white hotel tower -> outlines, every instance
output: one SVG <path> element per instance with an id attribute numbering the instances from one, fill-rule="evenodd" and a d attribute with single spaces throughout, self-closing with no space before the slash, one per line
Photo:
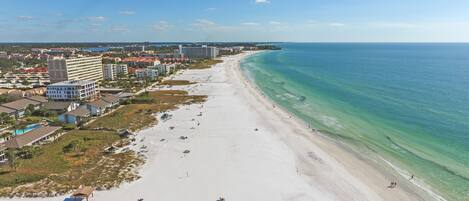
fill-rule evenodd
<path id="1" fill-rule="evenodd" d="M 65 58 L 61 57 L 56 57 L 48 60 L 48 69 L 51 83 L 55 83 L 64 81 L 75 80 L 86 80 L 98 82 L 103 79 L 102 62 L 101 56 L 91 56 L 87 57 L 81 56 L 76 57 Z"/>

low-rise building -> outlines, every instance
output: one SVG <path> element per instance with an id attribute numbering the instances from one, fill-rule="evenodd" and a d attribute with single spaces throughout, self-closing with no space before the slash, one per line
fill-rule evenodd
<path id="1" fill-rule="evenodd" d="M 136 69 L 135 71 L 135 75 L 137 79 L 149 79 L 154 80 L 158 77 L 159 73 L 159 71 L 158 69 L 146 68 L 144 69 Z"/>
<path id="2" fill-rule="evenodd" d="M 0 75 L 0 87 L 3 88 L 11 88 L 9 89 L 18 88 L 32 88 L 44 86 L 48 85 L 50 82 L 49 75 L 46 73 L 6 73 L 2 75 Z"/>
<path id="3" fill-rule="evenodd" d="M 9 109 L 14 110 L 14 116 L 17 118 L 24 116 L 26 109 L 30 106 L 28 105 L 32 105 L 34 110 L 35 110 L 39 109 L 42 105 L 44 103 L 41 103 L 41 102 L 23 98 L 15 101 L 3 104 L 1 106 Z"/>
<path id="4" fill-rule="evenodd" d="M 111 106 L 111 104 L 105 101 L 101 100 L 97 100 L 92 102 L 91 102 L 87 104 L 87 109 L 90 111 L 91 115 L 96 116 L 100 116 L 106 112 L 107 108 L 110 108 Z"/>
<path id="5" fill-rule="evenodd" d="M 138 67 L 142 68 L 148 66 L 153 66 L 159 64 L 160 64 L 160 60 L 158 58 L 154 57 L 130 57 L 123 59 L 122 62 L 128 64 L 129 67 Z"/>
<path id="6" fill-rule="evenodd" d="M 26 96 L 23 98 L 34 101 L 41 103 L 41 106 L 46 103 L 48 102 L 47 98 L 43 96 Z"/>
<path id="7" fill-rule="evenodd" d="M 15 118 L 16 116 L 16 110 L 1 106 L 0 107 L 0 113 L 4 113 L 11 117 L 11 118 Z"/>
<path id="8" fill-rule="evenodd" d="M 44 109 L 45 109 L 49 111 L 54 112 L 57 114 L 61 114 L 63 113 L 72 111 L 76 109 L 80 106 L 80 104 L 75 102 L 68 102 L 54 101 L 50 101 L 44 104 Z"/>
<path id="9" fill-rule="evenodd" d="M 90 117 L 91 114 L 89 110 L 85 107 L 80 107 L 76 109 L 65 113 L 58 116 L 59 121 L 65 123 L 77 125 L 82 123 L 85 122 L 86 118 Z"/>
<path id="10" fill-rule="evenodd" d="M 105 80 L 115 80 L 117 79 L 119 75 L 127 75 L 128 73 L 128 65 L 126 64 L 104 64 L 103 67 L 103 75 Z"/>
<path id="11" fill-rule="evenodd" d="M 113 108 L 119 105 L 120 101 L 119 102 L 119 97 L 111 94 L 104 94 L 101 99 L 102 100 L 108 103 L 109 103 L 110 107 Z"/>
<path id="12" fill-rule="evenodd" d="M 73 80 L 71 81 L 66 81 L 52 84 L 47 87 L 46 95 L 49 100 L 58 101 L 80 101 L 93 100 L 97 98 L 100 92 L 97 89 L 97 85 L 95 81 L 79 80 Z"/>
<path id="13" fill-rule="evenodd" d="M 20 135 L 18 135 L 12 138 L 5 142 L 5 146 L 8 148 L 21 148 L 25 146 L 30 146 L 38 144 L 46 140 L 49 140 L 51 135 L 52 135 L 62 128 L 60 127 L 56 127 L 44 126 L 30 131 Z"/>

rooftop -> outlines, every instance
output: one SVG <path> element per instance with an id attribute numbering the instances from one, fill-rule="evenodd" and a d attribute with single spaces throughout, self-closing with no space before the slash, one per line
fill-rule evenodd
<path id="1" fill-rule="evenodd" d="M 11 114 L 15 112 L 15 110 L 11 109 L 6 107 L 0 106 L 0 113 L 4 113 Z"/>
<path id="2" fill-rule="evenodd" d="M 108 94 L 106 94 L 102 96 L 102 100 L 109 103 L 114 103 L 119 101 L 119 97 L 114 95 Z"/>
<path id="3" fill-rule="evenodd" d="M 3 104 L 1 106 L 16 110 L 22 110 L 26 109 L 29 105 L 39 105 L 40 103 L 40 102 L 27 99 L 20 99 L 15 101 Z"/>
<path id="4" fill-rule="evenodd" d="M 66 115 L 70 115 L 74 116 L 83 117 L 89 116 L 90 114 L 89 110 L 83 107 L 81 107 L 77 109 L 69 112 L 65 113 Z"/>
<path id="5" fill-rule="evenodd" d="M 42 103 L 46 103 L 47 102 L 47 98 L 43 96 L 32 96 L 30 97 L 24 97 L 27 99 L 35 101 Z"/>
<path id="6" fill-rule="evenodd" d="M 98 100 L 88 103 L 88 105 L 95 106 L 95 107 L 104 108 L 109 106 L 109 103 L 105 101 L 101 100 Z"/>
<path id="7" fill-rule="evenodd" d="M 64 102 L 54 101 L 50 101 L 44 104 L 44 108 L 50 110 L 64 110 L 68 108 L 72 103 L 73 102 Z"/>
<path id="8" fill-rule="evenodd" d="M 25 133 L 21 135 L 16 136 L 6 142 L 5 141 L 5 146 L 9 148 L 20 148 L 24 146 L 30 145 L 40 140 L 41 138 L 46 137 L 52 134 L 58 130 L 62 128 L 60 127 L 54 127 L 44 126 L 46 127 L 41 127 Z"/>
<path id="9" fill-rule="evenodd" d="M 70 81 L 65 81 L 52 84 L 48 85 L 51 86 L 74 86 L 90 84 L 96 84 L 96 82 L 95 81 L 83 80 L 68 80 Z"/>

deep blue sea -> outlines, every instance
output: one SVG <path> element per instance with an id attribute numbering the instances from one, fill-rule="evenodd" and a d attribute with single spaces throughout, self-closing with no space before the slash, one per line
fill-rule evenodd
<path id="1" fill-rule="evenodd" d="M 376 154 L 403 170 L 409 175 L 414 174 L 417 179 L 448 200 L 469 200 L 469 44 L 448 44 L 346 43 L 286 43 L 280 45 L 283 50 L 264 52 L 245 59 L 242 64 L 243 69 L 270 98 L 327 135 L 350 144 L 359 151 Z"/>

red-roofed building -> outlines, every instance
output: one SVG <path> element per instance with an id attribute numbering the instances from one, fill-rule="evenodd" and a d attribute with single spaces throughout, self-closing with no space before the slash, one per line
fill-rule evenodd
<path id="1" fill-rule="evenodd" d="M 48 68 L 46 67 L 38 67 L 34 68 L 24 68 L 18 70 L 22 73 L 48 73 Z"/>
<path id="2" fill-rule="evenodd" d="M 154 57 L 130 57 L 123 59 L 122 62 L 128 64 L 129 67 L 141 67 L 141 68 L 149 66 L 153 66 L 159 64 L 160 64 L 160 60 L 158 58 Z"/>

